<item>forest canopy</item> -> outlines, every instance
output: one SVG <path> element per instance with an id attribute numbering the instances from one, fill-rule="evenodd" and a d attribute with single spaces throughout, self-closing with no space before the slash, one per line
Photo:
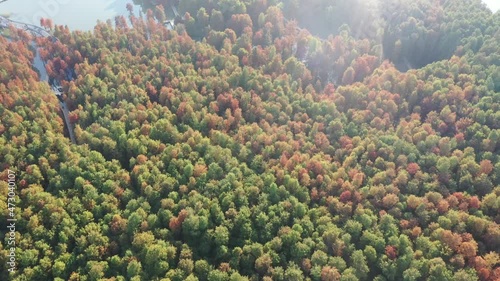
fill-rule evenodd
<path id="1" fill-rule="evenodd" d="M 0 280 L 149 280 L 232 281 L 241 280 L 388 281 L 392 280 L 495 281 L 500 280 L 500 13 L 493 14 L 478 0 L 397 0 L 386 1 L 224 0 L 133 0 L 143 8 L 140 13 L 128 4 L 129 15 L 98 23 L 92 31 L 79 31 L 44 20 L 40 23 L 56 38 L 38 37 L 12 26 L 1 30 L 0 47 L 0 221 L 8 221 L 8 170 L 16 171 L 16 243 L 17 271 L 8 273 L 8 228 L 0 227 Z M 37 52 L 43 61 L 50 81 L 59 81 L 77 142 L 71 143 L 58 99 L 33 65 Z M 175 28 L 169 30 L 163 22 L 175 15 Z"/>

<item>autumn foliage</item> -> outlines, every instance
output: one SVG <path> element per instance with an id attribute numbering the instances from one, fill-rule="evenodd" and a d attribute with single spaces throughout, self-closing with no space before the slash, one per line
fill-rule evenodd
<path id="1" fill-rule="evenodd" d="M 498 36 L 500 20 L 477 1 L 460 0 L 452 5 L 445 1 L 382 1 L 377 8 L 366 1 L 274 1 L 145 1 L 133 1 L 144 7 L 144 17 L 137 17 L 134 5 L 127 6 L 130 15 L 98 23 L 91 32 L 73 31 L 42 18 L 41 25 L 59 39 L 34 38 L 27 32 L 10 27 L 0 35 L 0 179 L 6 179 L 7 169 L 15 170 L 18 183 L 16 211 L 19 271 L 8 277 L 4 262 L 0 267 L 0 280 L 39 280 L 471 280 L 494 281 L 499 280 L 500 119 L 499 115 L 500 69 Z M 61 83 L 71 122 L 75 127 L 76 145 L 68 141 L 58 99 L 33 67 L 35 43 L 50 79 Z M 173 31 L 166 28 L 162 21 L 171 14 L 171 4 L 180 11 Z M 0 202 L 7 202 L 6 192 L 0 192 Z M 1 181 L 0 190 L 8 190 L 7 181 Z M 0 251 L 0 260 L 7 260 L 7 251 Z M 0 216 L 6 222 L 7 207 Z"/>

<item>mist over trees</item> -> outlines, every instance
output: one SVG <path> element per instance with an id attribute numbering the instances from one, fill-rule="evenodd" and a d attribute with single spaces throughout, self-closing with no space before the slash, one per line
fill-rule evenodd
<path id="1" fill-rule="evenodd" d="M 492 14 L 479 0 L 323 1 L 288 0 L 211 1 L 197 0 L 161 1 L 133 1 L 144 8 L 144 18 L 138 17 L 130 4 L 130 14 L 97 24 L 92 32 L 74 31 L 56 24 L 48 27 L 57 39 L 37 38 L 11 27 L 7 38 L 0 35 L 0 220 L 7 221 L 7 168 L 17 172 L 17 272 L 9 276 L 6 267 L 7 254 L 5 228 L 0 228 L 0 280 L 324 280 L 433 280 L 494 281 L 500 279 L 500 13 Z M 36 41 L 50 78 L 60 80 L 78 144 L 69 141 L 56 97 L 34 70 L 32 40 Z M 162 24 L 174 5 L 181 15 L 172 31 Z M 66 79 L 68 71 L 76 74 L 73 81 Z"/>

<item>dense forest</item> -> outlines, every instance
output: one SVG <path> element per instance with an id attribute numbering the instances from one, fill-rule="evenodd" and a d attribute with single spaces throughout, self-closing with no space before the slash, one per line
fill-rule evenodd
<path id="1" fill-rule="evenodd" d="M 478 0 L 330 0 L 133 0 L 143 11 L 128 5 L 129 15 L 98 23 L 92 31 L 74 31 L 45 19 L 40 23 L 58 39 L 37 37 L 11 26 L 0 39 L 0 280 L 104 280 L 237 281 L 241 280 L 382 281 L 500 281 L 500 12 L 494 14 Z M 76 145 L 70 141 L 57 98 L 33 66 L 35 53 L 34 40 L 51 79 L 60 81 L 76 137 Z M 16 271 L 9 273 L 8 269 L 8 170 L 16 172 Z M 179 11 L 174 30 L 163 25 L 173 8 Z M 74 72 L 74 79 L 67 79 L 67 72 Z"/>

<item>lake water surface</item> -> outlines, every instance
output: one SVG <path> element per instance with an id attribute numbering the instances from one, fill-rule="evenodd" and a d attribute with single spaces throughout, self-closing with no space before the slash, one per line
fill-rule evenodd
<path id="1" fill-rule="evenodd" d="M 118 15 L 127 15 L 126 4 L 132 2 L 132 0 L 10 0 L 0 4 L 0 15 L 7 15 L 11 14 L 11 18 L 17 20 L 37 25 L 40 25 L 40 18 L 52 18 L 55 24 L 66 25 L 73 30 L 77 29 L 82 30 L 92 30 L 98 20 L 103 21 L 113 18 Z M 140 7 L 135 6 L 133 10 L 139 11 Z"/>

